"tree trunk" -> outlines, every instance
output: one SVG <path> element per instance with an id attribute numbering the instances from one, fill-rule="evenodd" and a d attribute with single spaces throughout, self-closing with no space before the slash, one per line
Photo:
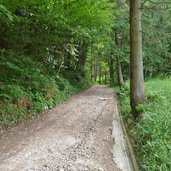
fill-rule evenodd
<path id="1" fill-rule="evenodd" d="M 107 72 L 105 70 L 105 86 L 107 83 Z"/>
<path id="2" fill-rule="evenodd" d="M 118 76 L 118 80 L 119 86 L 122 86 L 124 83 L 122 71 L 122 68 L 121 63 L 119 57 L 121 56 L 118 56 L 117 58 L 118 70 L 118 74 L 117 72 Z M 122 45 L 121 38 L 118 33 L 118 30 L 115 30 L 115 42 L 118 48 L 121 48 Z"/>
<path id="3" fill-rule="evenodd" d="M 144 102 L 144 80 L 143 71 L 142 52 L 142 42 L 141 23 L 141 0 L 130 0 L 130 96 L 132 112 L 133 116 L 136 117 L 139 115 L 140 111 L 138 111 L 136 106 Z"/>
<path id="4" fill-rule="evenodd" d="M 94 80 L 96 83 L 97 77 L 97 59 L 95 58 L 94 71 Z"/>
<path id="5" fill-rule="evenodd" d="M 99 65 L 99 82 L 101 85 L 101 80 L 102 74 L 101 65 Z"/>
<path id="6" fill-rule="evenodd" d="M 114 85 L 114 61 L 111 56 L 109 59 L 109 68 L 110 80 L 110 84 L 113 85 Z"/>
<path id="7" fill-rule="evenodd" d="M 90 73 L 91 81 L 93 81 L 93 62 L 91 58 L 91 62 L 90 71 L 91 69 Z"/>
<path id="8" fill-rule="evenodd" d="M 123 77 L 122 70 L 121 62 L 118 62 L 118 82 L 121 87 L 124 83 Z"/>
<path id="9" fill-rule="evenodd" d="M 77 69 L 80 70 L 82 76 L 84 77 L 85 75 L 84 71 L 84 67 L 86 60 L 88 49 L 88 42 L 84 41 L 80 44 L 79 51 L 78 60 L 78 64 Z"/>
<path id="10" fill-rule="evenodd" d="M 4 39 L 6 35 L 6 30 L 3 28 L 5 28 L 3 24 L 1 22 L 0 25 L 0 29 L 1 27 L 0 36 L 0 49 L 6 48 L 5 47 L 5 39 Z"/>

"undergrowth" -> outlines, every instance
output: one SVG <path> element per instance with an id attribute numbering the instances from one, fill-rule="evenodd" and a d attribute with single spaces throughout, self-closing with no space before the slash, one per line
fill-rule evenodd
<path id="1" fill-rule="evenodd" d="M 131 113 L 129 97 L 129 83 L 127 82 L 122 88 L 122 90 L 117 93 L 119 97 L 121 105 L 121 111 L 124 119 L 128 127 L 129 133 L 133 141 L 133 145 L 137 160 L 140 166 L 140 170 L 145 171 L 171 171 L 171 79 L 155 79 L 149 81 L 145 83 L 146 97 L 146 102 L 142 105 L 140 107 L 143 112 L 141 116 L 137 121 L 133 121 L 130 113 Z"/>
<path id="2" fill-rule="evenodd" d="M 0 56 L 1 61 L 0 62 L 0 129 L 2 128 L 11 126 L 27 118 L 33 117 L 38 113 L 51 108 L 65 100 L 72 94 L 78 91 L 83 88 L 90 86 L 90 82 L 86 78 L 82 79 L 81 78 L 76 80 L 68 74 L 66 72 L 65 76 L 61 75 L 51 74 L 47 74 L 49 73 L 44 66 L 40 63 L 36 62 L 31 58 L 27 56 L 23 55 L 17 55 L 16 53 L 3 51 Z M 80 73 L 74 73 L 78 76 Z"/>

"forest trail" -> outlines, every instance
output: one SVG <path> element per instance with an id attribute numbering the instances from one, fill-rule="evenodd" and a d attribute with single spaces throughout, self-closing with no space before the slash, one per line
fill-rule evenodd
<path id="1" fill-rule="evenodd" d="M 16 126 L 6 133 L 1 133 L 0 138 L 0 171 L 130 171 L 132 170 L 129 164 L 127 155 L 125 151 L 123 135 L 118 117 L 117 104 L 114 94 L 113 89 L 105 86 L 93 86 L 93 87 L 85 91 L 72 96 L 64 103 L 49 111 L 37 116 L 34 120 L 29 120 Z M 113 122 L 113 128 L 111 127 Z"/>

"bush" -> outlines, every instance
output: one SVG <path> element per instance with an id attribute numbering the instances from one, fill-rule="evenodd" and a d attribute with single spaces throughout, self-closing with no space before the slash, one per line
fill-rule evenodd
<path id="1" fill-rule="evenodd" d="M 71 84 L 79 90 L 80 89 L 84 89 L 90 87 L 92 84 L 90 80 L 85 76 L 86 74 L 84 73 L 83 75 L 83 71 L 67 71 L 63 74 L 66 80 L 67 79 L 70 83 Z"/>
<path id="2" fill-rule="evenodd" d="M 89 84 L 86 79 L 81 79 L 78 73 L 71 75 L 65 75 L 65 79 L 62 75 L 58 76 L 54 74 L 50 75 L 42 64 L 34 61 L 33 59 L 28 56 L 24 55 L 18 55 L 13 52 L 1 51 L 0 72 L 0 127 L 5 126 L 10 126 L 28 117 L 33 117 L 36 113 L 41 112 L 46 109 L 50 109 L 56 105 L 67 99 L 70 95 L 82 88 L 85 88 Z M 54 71 L 50 73 L 55 73 Z M 75 78 L 79 77 L 79 79 Z"/>

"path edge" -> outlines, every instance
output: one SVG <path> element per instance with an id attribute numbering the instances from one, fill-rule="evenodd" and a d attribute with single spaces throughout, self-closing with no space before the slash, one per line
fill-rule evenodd
<path id="1" fill-rule="evenodd" d="M 118 100 L 116 105 L 118 109 L 118 117 L 120 121 L 124 137 L 123 137 L 125 141 L 126 148 L 129 159 L 130 158 L 129 162 L 130 160 L 133 171 L 140 171 L 135 155 L 132 145 L 132 142 L 128 134 L 125 124 L 125 122 L 124 122 L 121 114 L 120 105 L 118 105 Z"/>

